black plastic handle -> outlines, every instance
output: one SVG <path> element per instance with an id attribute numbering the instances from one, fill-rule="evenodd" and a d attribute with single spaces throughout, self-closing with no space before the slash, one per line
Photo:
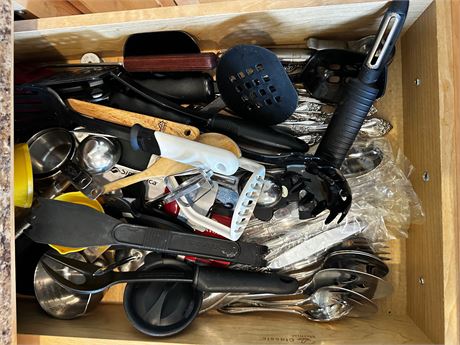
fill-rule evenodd
<path id="1" fill-rule="evenodd" d="M 387 13 L 396 13 L 400 15 L 405 19 L 407 15 L 409 6 L 409 0 L 393 0 L 390 4 L 389 8 L 387 9 Z"/>
<path id="2" fill-rule="evenodd" d="M 263 256 L 266 252 L 266 247 L 256 244 L 241 242 L 235 242 L 227 240 L 203 236 L 190 233 L 183 233 L 175 231 L 157 229 L 153 228 L 120 223 L 114 229 L 112 233 L 115 241 L 119 244 L 151 250 L 158 252 L 182 255 L 188 255 L 232 262 L 259 267 L 266 264 Z"/>
<path id="3" fill-rule="evenodd" d="M 339 103 L 323 137 L 318 147 L 315 155 L 329 162 L 337 168 L 340 168 L 362 125 L 373 103 L 377 97 L 379 89 L 365 84 L 358 79 L 351 79 L 343 95 L 343 100 Z"/>
<path id="4" fill-rule="evenodd" d="M 263 273 L 237 270 L 227 270 L 219 268 L 207 267 L 197 267 L 198 272 L 195 277 L 195 284 L 198 289 L 202 291 L 207 292 L 261 293 L 288 294 L 296 292 L 299 286 L 298 281 L 294 278 L 287 276 L 280 275 L 272 273 L 267 274 Z"/>
<path id="5" fill-rule="evenodd" d="M 214 87 L 212 77 L 208 74 L 204 74 L 200 76 L 176 77 L 152 78 L 152 77 L 144 79 L 133 79 L 138 83 L 162 96 L 177 102 L 180 103 L 207 103 L 214 99 Z"/>
<path id="6" fill-rule="evenodd" d="M 108 106 L 120 109 L 138 113 L 158 117 L 160 114 L 163 119 L 180 123 L 187 124 L 191 124 L 192 122 L 190 117 L 187 117 L 174 111 L 168 110 L 157 105 L 151 102 L 148 102 L 140 98 L 137 94 L 133 92 L 128 92 L 128 94 L 120 92 L 113 92 L 113 93 L 108 102 Z"/>
<path id="7" fill-rule="evenodd" d="M 240 139 L 259 144 L 267 147 L 284 150 L 288 150 L 298 152 L 304 152 L 308 151 L 309 147 L 305 142 L 289 134 L 276 131 L 269 127 L 249 123 L 245 121 L 227 116 L 215 115 L 210 121 L 208 127 L 209 129 L 224 133 L 236 140 Z"/>
<path id="8" fill-rule="evenodd" d="M 182 123 L 192 123 L 202 129 L 224 133 L 236 141 L 240 140 L 244 140 L 280 150 L 287 150 L 299 152 L 306 152 L 309 148 L 307 144 L 301 140 L 289 134 L 276 131 L 269 127 L 263 127 L 258 124 L 252 124 L 245 121 L 227 116 L 221 116 L 217 115 L 211 118 L 198 114 L 192 112 L 178 105 L 155 92 L 141 85 L 126 74 L 112 74 L 113 78 L 153 105 L 150 107 L 137 99 L 132 105 L 128 98 L 120 94 L 116 94 L 117 102 L 123 103 L 122 108 L 133 111 L 133 107 L 141 107 L 145 109 L 141 113 L 149 114 Z"/>
<path id="9" fill-rule="evenodd" d="M 74 283 L 55 271 L 42 259 L 41 264 L 50 277 L 63 288 L 76 293 L 85 294 L 95 294 L 103 291 L 111 286 L 121 283 L 127 283 L 142 282 L 146 283 L 151 282 L 169 282 L 192 283 L 194 282 L 194 275 L 189 272 L 185 271 L 182 272 L 169 269 L 160 269 L 149 271 L 140 270 L 127 272 L 118 272 L 110 271 L 102 275 L 97 276 L 89 275 L 84 272 L 79 272 L 85 274 L 85 278 L 85 283 Z"/>

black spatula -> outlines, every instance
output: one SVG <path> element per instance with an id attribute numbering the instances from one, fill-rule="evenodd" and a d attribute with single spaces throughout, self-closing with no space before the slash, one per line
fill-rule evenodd
<path id="1" fill-rule="evenodd" d="M 266 253 L 267 248 L 256 244 L 241 242 L 234 242 L 227 240 L 203 236 L 185 232 L 166 230 L 159 228 L 140 226 L 123 223 L 116 219 L 85 206 L 54 200 L 39 198 L 37 205 L 31 211 L 31 226 L 27 232 L 27 236 L 39 243 L 52 243 L 58 245 L 72 247 L 82 247 L 112 245 L 121 245 L 155 251 L 155 252 L 194 256 L 228 261 L 253 266 L 265 266 L 265 261 L 262 255 Z"/>

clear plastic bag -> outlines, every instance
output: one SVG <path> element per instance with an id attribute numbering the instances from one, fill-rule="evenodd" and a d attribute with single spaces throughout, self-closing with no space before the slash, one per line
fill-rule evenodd
<path id="1" fill-rule="evenodd" d="M 348 214 L 340 224 L 333 222 L 325 225 L 326 211 L 315 218 L 301 221 L 297 218 L 296 223 L 294 214 L 281 221 L 275 221 L 269 226 L 258 226 L 259 221 L 250 223 L 251 232 L 245 235 L 245 240 L 254 241 L 266 245 L 269 250 L 266 259 L 270 268 L 276 269 L 288 267 L 302 261 L 313 262 L 330 248 L 353 236 L 359 235 L 367 238 L 372 242 L 378 242 L 387 235 L 384 220 L 385 212 L 377 209 L 363 200 L 353 204 Z M 291 226 L 283 226 L 286 222 Z M 253 238 L 247 238 L 250 233 Z"/>
<path id="2" fill-rule="evenodd" d="M 423 222 L 424 216 L 421 203 L 412 186 L 408 178 L 408 174 L 414 169 L 400 152 L 395 160 L 391 146 L 388 140 L 384 138 L 379 138 L 369 142 L 369 144 L 378 147 L 383 154 L 380 164 L 372 170 L 362 175 L 351 177 L 347 179 L 352 191 L 354 204 L 363 200 L 371 205 L 377 210 L 384 214 L 384 219 L 387 232 L 386 237 L 382 237 L 381 240 L 386 240 L 396 238 L 407 237 L 410 224 Z M 404 171 L 400 166 L 397 162 L 404 162 Z"/>
<path id="3" fill-rule="evenodd" d="M 368 225 L 366 222 L 360 219 L 353 219 L 350 221 L 345 221 L 339 224 L 333 223 L 326 225 L 322 222 L 318 222 L 313 226 L 305 227 L 304 231 L 296 233 L 289 232 L 289 235 L 269 241 L 264 244 L 269 247 L 269 252 L 266 258 L 268 262 L 268 267 L 272 269 L 278 269 L 290 266 L 306 259 L 314 260 L 326 250 L 340 243 L 346 239 L 362 232 Z"/>

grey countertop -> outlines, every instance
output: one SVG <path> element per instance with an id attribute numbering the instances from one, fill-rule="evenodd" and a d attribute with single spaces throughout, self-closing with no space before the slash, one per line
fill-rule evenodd
<path id="1" fill-rule="evenodd" d="M 13 65 L 12 20 L 13 20 L 12 11 L 11 0 L 2 0 L 0 6 L 0 311 L 0 324 L 2 331 L 0 337 L 0 344 L 5 345 L 14 343 L 15 333 L 15 305 L 12 293 L 13 287 L 12 265 L 13 261 L 12 247 L 13 243 L 12 220 L 12 187 L 11 189 L 12 177 L 11 167 L 12 161 L 12 144 L 12 94 L 11 89 L 12 81 Z"/>

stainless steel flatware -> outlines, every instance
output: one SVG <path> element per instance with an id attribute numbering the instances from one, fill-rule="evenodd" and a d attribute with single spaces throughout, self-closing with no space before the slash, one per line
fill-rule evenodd
<path id="1" fill-rule="evenodd" d="M 300 305 L 296 306 L 283 307 L 271 306 L 267 307 L 265 302 L 250 300 L 238 301 L 235 305 L 231 305 L 220 308 L 219 311 L 230 314 L 238 314 L 252 312 L 282 312 L 300 315 L 311 321 L 320 322 L 326 322 L 340 319 L 346 316 L 351 317 L 369 317 L 376 313 L 378 309 L 376 305 L 370 300 L 364 296 L 351 290 L 338 287 L 324 287 L 319 289 Z"/>

